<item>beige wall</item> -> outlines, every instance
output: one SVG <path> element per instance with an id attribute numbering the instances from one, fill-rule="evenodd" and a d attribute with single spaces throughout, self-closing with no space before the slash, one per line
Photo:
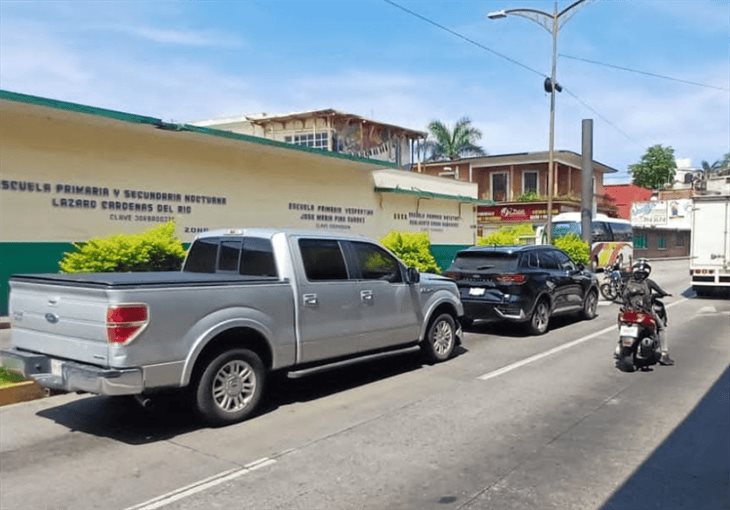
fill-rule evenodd
<path id="1" fill-rule="evenodd" d="M 194 133 L 159 130 L 150 125 L 134 124 L 39 106 L 2 102 L 0 113 L 0 241 L 76 241 L 98 236 L 142 231 L 170 218 L 175 219 L 180 237 L 189 242 L 198 230 L 237 226 L 265 226 L 327 229 L 379 238 L 392 229 L 430 232 L 433 244 L 470 244 L 473 239 L 474 212 L 471 205 L 459 205 L 457 201 L 434 199 L 417 201 L 416 197 L 373 192 L 373 165 L 255 143 L 218 138 Z M 169 194 L 143 198 L 130 196 L 137 191 Z M 122 203 L 142 210 L 119 210 Z"/>

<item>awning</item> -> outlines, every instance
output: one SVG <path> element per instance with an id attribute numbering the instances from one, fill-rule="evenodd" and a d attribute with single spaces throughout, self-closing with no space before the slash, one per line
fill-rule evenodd
<path id="1" fill-rule="evenodd" d="M 444 194 L 414 189 L 405 189 L 398 187 L 394 188 L 376 187 L 373 190 L 378 193 L 385 193 L 404 194 L 429 199 L 437 199 L 457 201 L 461 203 L 466 203 L 478 205 L 494 205 L 495 201 L 474 198 L 469 196 Z"/>

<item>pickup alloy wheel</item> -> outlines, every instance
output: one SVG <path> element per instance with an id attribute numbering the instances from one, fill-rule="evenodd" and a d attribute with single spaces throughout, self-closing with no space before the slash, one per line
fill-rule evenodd
<path id="1" fill-rule="evenodd" d="M 447 313 L 443 313 L 434 318 L 429 325 L 424 342 L 422 344 L 422 349 L 427 359 L 430 363 L 434 363 L 444 361 L 450 358 L 456 344 L 456 329 L 454 317 Z"/>
<path id="2" fill-rule="evenodd" d="M 195 404 L 198 411 L 207 422 L 216 425 L 223 425 L 240 421 L 248 417 L 255 409 L 261 397 L 265 376 L 264 366 L 259 357 L 252 351 L 245 349 L 234 349 L 224 352 L 213 358 L 200 376 L 195 392 Z"/>

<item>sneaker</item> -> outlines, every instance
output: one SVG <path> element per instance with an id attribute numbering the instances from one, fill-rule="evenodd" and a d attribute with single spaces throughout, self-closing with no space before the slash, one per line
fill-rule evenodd
<path id="1" fill-rule="evenodd" d="M 661 357 L 659 361 L 659 364 L 665 366 L 671 366 L 675 364 L 674 360 L 673 359 L 669 357 L 668 353 L 662 353 Z"/>

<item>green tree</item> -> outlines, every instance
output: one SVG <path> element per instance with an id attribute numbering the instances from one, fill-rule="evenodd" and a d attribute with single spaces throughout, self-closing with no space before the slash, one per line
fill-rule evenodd
<path id="1" fill-rule="evenodd" d="M 705 175 L 710 175 L 710 174 L 718 172 L 722 165 L 722 161 L 718 160 L 711 164 L 707 161 L 703 160 L 701 163 L 702 170 Z"/>
<path id="2" fill-rule="evenodd" d="M 587 266 L 589 265 L 590 253 L 590 247 L 587 242 L 583 241 L 581 237 L 574 233 L 570 233 L 553 240 L 553 245 L 568 254 L 575 263 L 581 263 Z"/>
<path id="3" fill-rule="evenodd" d="M 531 223 L 524 223 L 516 225 L 500 227 L 498 230 L 478 239 L 476 244 L 479 246 L 490 246 L 492 245 L 503 246 L 527 244 L 528 239 L 534 239 L 535 231 Z"/>
<path id="4" fill-rule="evenodd" d="M 385 237 L 381 239 L 381 243 L 398 257 L 404 263 L 410 267 L 414 267 L 423 272 L 440 273 L 441 271 L 437 263 L 430 250 L 430 242 L 427 232 L 420 233 L 391 231 Z"/>
<path id="5" fill-rule="evenodd" d="M 730 168 L 730 151 L 723 156 L 723 157 L 721 161 L 721 167 L 724 169 Z"/>
<path id="6" fill-rule="evenodd" d="M 181 242 L 175 236 L 175 222 L 168 222 L 138 234 L 126 234 L 114 235 L 106 238 L 92 239 L 87 242 L 74 244 L 76 251 L 65 253 L 59 264 L 62 273 L 116 272 L 165 271 L 180 270 L 186 252 Z"/>
<path id="7" fill-rule="evenodd" d="M 664 147 L 658 144 L 648 148 L 646 152 L 642 157 L 639 163 L 633 164 L 629 166 L 629 172 L 632 176 L 632 183 L 638 186 L 650 189 L 661 189 L 667 184 L 673 183 L 676 170 L 676 162 L 674 156 L 674 150 L 671 146 Z"/>
<path id="8" fill-rule="evenodd" d="M 482 138 L 482 132 L 471 124 L 471 120 L 467 117 L 463 117 L 457 121 L 452 130 L 441 121 L 432 121 L 428 126 L 429 133 L 431 138 L 426 141 L 426 151 L 431 155 L 426 159 L 433 160 L 454 160 L 468 156 L 475 156 L 486 155 L 486 151 L 476 143 Z"/>
<path id="9" fill-rule="evenodd" d="M 726 173 L 730 170 L 730 153 L 725 153 L 722 159 L 718 160 L 711 164 L 706 161 L 701 161 L 702 170 L 706 177 L 711 174 L 715 174 L 722 175 Z"/>

